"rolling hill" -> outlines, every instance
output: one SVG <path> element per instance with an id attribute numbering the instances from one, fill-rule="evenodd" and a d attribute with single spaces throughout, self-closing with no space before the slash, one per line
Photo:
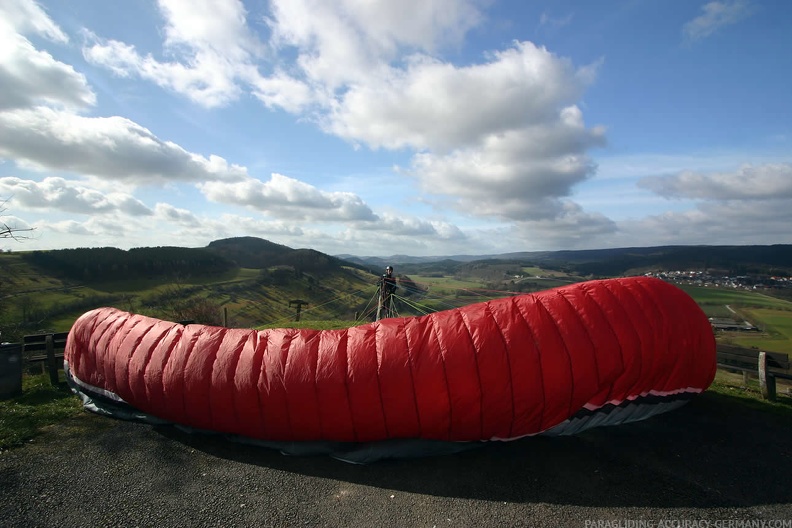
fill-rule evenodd
<path id="1" fill-rule="evenodd" d="M 122 250 L 115 248 L 91 248 L 5 253 L 0 254 L 0 330 L 5 341 L 31 332 L 67 330 L 78 316 L 94 307 L 109 306 L 172 320 L 192 319 L 202 323 L 244 327 L 290 323 L 295 317 L 295 301 L 302 301 L 302 317 L 311 320 L 352 320 L 370 306 L 380 271 L 387 263 L 396 266 L 397 276 L 448 277 L 475 282 L 494 289 L 510 289 L 514 277 L 534 272 L 530 269 L 555 270 L 571 281 L 666 270 L 715 270 L 734 275 L 766 274 L 792 276 L 792 245 L 754 246 L 674 246 L 550 252 L 525 252 L 483 256 L 411 257 L 407 256 L 375 257 L 331 256 L 312 249 L 295 249 L 255 237 L 237 237 L 214 241 L 204 248 L 153 247 Z M 522 282 L 519 292 L 542 287 L 543 282 Z"/>
<path id="2" fill-rule="evenodd" d="M 126 251 L 115 248 L 90 248 L 8 253 L 0 253 L 0 330 L 3 340 L 15 340 L 28 333 L 68 330 L 75 319 L 88 310 L 102 306 L 113 306 L 126 310 L 171 320 L 194 320 L 201 323 L 245 327 L 276 323 L 288 324 L 296 315 L 295 301 L 302 301 L 301 310 L 305 318 L 353 320 L 356 312 L 362 311 L 376 290 L 376 278 L 358 266 L 311 249 L 294 249 L 253 237 L 217 240 L 204 248 L 179 248 L 169 247 L 137 248 Z"/>

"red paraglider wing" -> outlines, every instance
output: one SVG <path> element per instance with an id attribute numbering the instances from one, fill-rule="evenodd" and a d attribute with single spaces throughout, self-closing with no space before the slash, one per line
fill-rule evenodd
<path id="1" fill-rule="evenodd" d="M 695 302 L 678 288 L 655 278 L 638 277 L 587 282 L 538 293 L 496 300 L 419 317 L 389 319 L 343 330 L 235 329 L 171 323 L 106 307 L 88 312 L 75 323 L 69 335 L 65 358 L 69 373 L 80 387 L 124 402 L 145 413 L 188 426 L 267 440 L 364 442 L 400 438 L 466 441 L 516 438 L 537 433 L 571 431 L 591 414 L 604 413 L 633 401 L 665 401 L 706 390 L 715 375 L 715 343 L 709 322 Z M 613 423 L 650 416 L 649 411 L 626 416 L 615 413 L 600 423 Z"/>

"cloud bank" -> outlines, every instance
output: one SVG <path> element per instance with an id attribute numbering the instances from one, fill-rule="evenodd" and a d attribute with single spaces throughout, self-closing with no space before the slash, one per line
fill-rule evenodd
<path id="1" fill-rule="evenodd" d="M 9 196 L 20 211 L 52 212 L 52 220 L 35 224 L 101 245 L 121 236 L 126 244 L 147 243 L 145 232 L 159 232 L 176 240 L 205 244 L 210 239 L 248 234 L 274 238 L 284 244 L 343 252 L 391 252 L 393 247 L 408 247 L 413 252 L 464 252 L 474 244 L 481 252 L 544 248 L 600 247 L 624 241 L 627 246 L 728 235 L 743 240 L 759 222 L 769 237 L 787 237 L 781 226 L 789 224 L 792 172 L 788 163 L 755 163 L 712 172 L 692 168 L 643 177 L 630 191 L 670 203 L 669 212 L 619 223 L 584 205 L 575 191 L 598 178 L 597 154 L 609 146 L 607 127 L 587 121 L 586 95 L 607 67 L 604 57 L 581 65 L 523 37 L 459 60 L 469 38 L 487 24 L 489 2 L 482 0 L 273 0 L 265 6 L 235 0 L 221 1 L 158 0 L 158 42 L 136 42 L 102 34 L 102 27 L 86 27 L 69 35 L 33 0 L 7 0 L 0 7 L 0 167 L 0 197 Z M 287 116 L 367 154 L 391 153 L 405 160 L 391 171 L 406 182 L 399 203 L 375 204 L 360 186 L 327 190 L 321 173 L 302 179 L 279 168 L 253 169 L 215 152 L 187 148 L 158 129 L 103 110 L 101 89 L 90 82 L 104 75 L 131 88 L 161 91 L 215 117 L 242 105 L 253 105 L 265 115 Z M 709 1 L 682 29 L 687 40 L 703 40 L 754 13 L 748 0 Z M 537 27 L 569 32 L 573 14 L 555 19 L 545 11 L 537 19 Z M 400 206 L 422 203 L 425 216 L 400 212 Z M 684 212 L 672 206 L 682 201 L 694 204 Z M 84 62 L 64 59 L 78 53 Z"/>

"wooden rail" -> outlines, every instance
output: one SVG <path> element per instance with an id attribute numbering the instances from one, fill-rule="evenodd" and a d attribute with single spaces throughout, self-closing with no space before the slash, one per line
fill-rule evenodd
<path id="1" fill-rule="evenodd" d="M 773 401 L 776 399 L 776 378 L 792 380 L 792 371 L 790 371 L 790 360 L 787 354 L 768 352 L 752 348 L 747 348 L 718 344 L 717 349 L 717 365 L 721 368 L 740 371 L 757 375 L 763 398 Z"/>
<path id="2" fill-rule="evenodd" d="M 27 363 L 34 363 L 38 362 L 42 363 L 42 371 L 46 365 L 46 368 L 49 372 L 50 380 L 53 385 L 59 383 L 58 371 L 63 369 L 63 360 L 68 332 L 60 332 L 62 333 L 41 334 L 24 336 L 22 346 L 23 361 Z"/>

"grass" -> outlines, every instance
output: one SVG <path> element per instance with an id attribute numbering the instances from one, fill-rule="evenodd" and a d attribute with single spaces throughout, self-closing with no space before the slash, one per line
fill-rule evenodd
<path id="1" fill-rule="evenodd" d="M 744 382 L 743 375 L 722 370 L 718 370 L 714 381 L 708 390 L 717 393 L 740 399 L 740 403 L 758 411 L 765 411 L 792 416 L 792 394 L 790 390 L 792 386 L 777 379 L 777 397 L 775 402 L 766 401 L 762 398 L 757 379 L 753 377 L 749 378 L 747 386 Z"/>
<path id="2" fill-rule="evenodd" d="M 80 401 L 71 391 L 65 383 L 59 383 L 56 387 L 50 384 L 49 375 L 23 376 L 23 391 L 21 395 L 4 401 L 0 401 L 0 452 L 14 447 L 18 447 L 23 445 L 40 434 L 45 427 L 58 423 L 82 413 L 82 406 Z"/>

